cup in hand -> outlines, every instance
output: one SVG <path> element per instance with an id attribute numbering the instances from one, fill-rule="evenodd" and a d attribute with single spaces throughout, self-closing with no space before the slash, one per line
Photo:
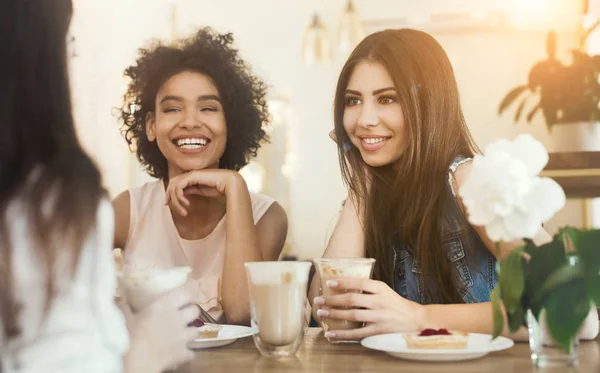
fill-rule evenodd
<path id="1" fill-rule="evenodd" d="M 344 278 L 361 278 L 370 279 L 375 261 L 375 259 L 370 258 L 324 258 L 314 260 L 317 274 L 319 278 L 319 296 L 328 296 L 340 294 L 340 290 L 326 286 L 327 280 L 336 280 Z M 321 322 L 324 332 L 331 330 L 347 330 L 362 327 L 363 323 L 351 321 L 321 318 Z M 358 341 L 329 340 L 332 343 L 349 343 Z"/>
<path id="2" fill-rule="evenodd" d="M 118 274 L 122 290 L 131 308 L 134 312 L 138 312 L 146 307 L 163 294 L 169 291 L 184 285 L 188 278 L 191 271 L 191 267 L 155 268 L 127 268 Z"/>
<path id="3" fill-rule="evenodd" d="M 307 325 L 306 318 L 307 286 L 309 273 L 312 263 L 308 262 L 301 262 L 284 261 L 280 262 L 249 262 L 245 264 L 249 288 L 252 327 L 258 331 L 253 337 L 256 346 L 262 355 L 268 357 L 289 357 L 295 354 L 302 343 Z"/>

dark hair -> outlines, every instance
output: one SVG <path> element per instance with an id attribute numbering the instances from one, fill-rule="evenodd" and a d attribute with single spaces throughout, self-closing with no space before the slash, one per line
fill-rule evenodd
<path id="1" fill-rule="evenodd" d="M 359 201 L 364 201 L 364 221 L 365 241 L 367 256 L 376 258 L 374 277 L 392 285 L 391 240 L 395 234 L 413 253 L 425 276 L 424 283 L 426 293 L 430 295 L 435 291 L 446 303 L 459 303 L 463 301 L 457 290 L 457 286 L 449 278 L 457 280 L 457 275 L 441 244 L 441 225 L 447 191 L 449 165 L 457 155 L 472 156 L 476 148 L 465 122 L 460 103 L 458 88 L 450 61 L 440 44 L 427 33 L 409 29 L 381 31 L 367 36 L 354 50 L 343 67 L 336 89 L 334 116 L 336 137 L 343 140 L 337 142 L 340 165 L 344 179 Z M 403 111 L 407 130 L 408 145 L 397 165 L 380 167 L 370 167 L 365 164 L 358 149 L 353 146 L 346 152 L 343 144 L 351 142 L 343 126 L 343 116 L 345 108 L 345 91 L 352 73 L 358 63 L 366 60 L 375 61 L 382 64 L 389 72 L 394 82 Z M 368 192 L 366 186 L 369 182 L 371 186 Z"/>
<path id="2" fill-rule="evenodd" d="M 162 85 L 172 76 L 185 71 L 199 72 L 211 78 L 219 92 L 223 105 L 227 128 L 227 145 L 219 164 L 220 168 L 239 170 L 248 163 L 250 156 L 256 156 L 260 143 L 266 136 L 263 126 L 269 122 L 270 118 L 265 97 L 266 87 L 262 80 L 252 74 L 249 67 L 240 57 L 237 50 L 233 48 L 233 34 L 219 34 L 210 28 L 202 28 L 191 38 L 182 40 L 172 45 L 168 45 L 158 42 L 146 49 L 141 49 L 136 64 L 127 68 L 125 73 L 131 80 L 124 98 L 124 106 L 121 110 L 122 127 L 125 138 L 130 146 L 135 145 L 137 158 L 151 176 L 163 179 L 168 177 L 167 161 L 155 141 L 149 141 L 145 131 L 147 113 L 155 112 L 155 102 L 157 93 Z"/>
<path id="3" fill-rule="evenodd" d="M 40 1 L 4 0 L 0 2 L 0 39 L 3 49 L 0 59 L 0 159 L 0 250 L 2 259 L 0 263 L 0 312 L 5 336 L 12 337 L 19 335 L 18 315 L 19 307 L 13 283 L 12 250 L 25 249 L 11 244 L 8 208 L 17 197 L 27 219 L 36 253 L 46 273 L 46 311 L 50 305 L 55 289 L 55 262 L 64 253 L 60 250 L 69 250 L 74 274 L 84 240 L 94 224 L 99 200 L 103 194 L 99 172 L 81 147 L 77 139 L 72 116 L 68 78 L 66 38 L 72 12 L 72 0 L 44 0 Z"/>

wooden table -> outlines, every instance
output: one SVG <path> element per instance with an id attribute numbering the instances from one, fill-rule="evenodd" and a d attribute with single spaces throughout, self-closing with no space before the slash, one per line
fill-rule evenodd
<path id="1" fill-rule="evenodd" d="M 192 362 L 179 368 L 175 373 L 243 373 L 310 372 L 331 372 L 335 373 L 352 372 L 388 372 L 392 373 L 431 372 L 498 372 L 502 373 L 547 372 L 600 372 L 600 345 L 598 341 L 581 343 L 579 347 L 579 365 L 577 369 L 553 368 L 536 369 L 531 362 L 529 344 L 520 343 L 508 350 L 492 353 L 481 359 L 463 362 L 449 363 L 433 363 L 415 362 L 393 358 L 385 353 L 369 350 L 357 344 L 343 345 L 331 345 L 324 338 L 320 328 L 311 328 L 295 358 L 278 360 L 262 357 L 256 348 L 251 337 L 239 340 L 230 346 L 213 349 L 199 350 Z"/>

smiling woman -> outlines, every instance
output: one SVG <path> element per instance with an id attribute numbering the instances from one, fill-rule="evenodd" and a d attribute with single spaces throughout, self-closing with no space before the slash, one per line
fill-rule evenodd
<path id="1" fill-rule="evenodd" d="M 186 286 L 197 304 L 220 322 L 248 324 L 249 316 L 247 287 L 244 262 L 278 259 L 287 235 L 286 213 L 279 204 L 266 196 L 250 193 L 244 180 L 238 172 L 255 155 L 265 135 L 262 126 L 269 121 L 265 97 L 265 84 L 253 74 L 234 48 L 232 34 L 218 34 L 206 27 L 190 38 L 173 45 L 157 44 L 148 49 L 142 49 L 136 64 L 126 69 L 126 75 L 131 78 L 122 113 L 123 126 L 128 144 L 135 144 L 138 159 L 150 175 L 160 179 L 121 193 L 113 203 L 116 213 L 115 247 L 124 249 L 125 267 L 154 266 L 162 267 L 187 266 L 192 268 L 191 279 Z"/>
<path id="2" fill-rule="evenodd" d="M 226 149 L 227 131 L 222 101 L 219 96 L 219 92 L 210 78 L 198 72 L 185 71 L 168 78 L 158 91 L 156 97 L 156 111 L 148 113 L 146 119 L 146 135 L 149 141 L 155 142 L 168 164 L 169 179 L 187 171 L 211 168 L 215 169 L 219 167 L 219 161 Z M 196 125 L 201 122 L 201 126 Z"/>
<path id="3" fill-rule="evenodd" d="M 365 257 L 376 259 L 373 279 L 342 279 L 325 285 L 336 290 L 338 294 L 314 298 L 314 317 L 367 323 L 364 327 L 351 330 L 329 330 L 326 336 L 333 340 L 360 339 L 370 335 L 394 332 L 413 332 L 427 327 L 492 334 L 491 292 L 497 282 L 495 267 L 497 251 L 484 230 L 468 223 L 462 201 L 456 193 L 470 171 L 470 160 L 478 150 L 472 139 L 464 118 L 452 66 L 443 48 L 432 36 L 416 30 L 402 29 L 377 32 L 366 37 L 350 55 L 340 74 L 334 102 L 334 125 L 342 174 L 350 189 L 348 199 L 323 257 L 332 258 Z M 540 227 L 539 242 L 549 238 Z M 316 295 L 316 284 L 312 285 L 311 294 Z M 515 247 L 512 242 L 505 249 Z"/>

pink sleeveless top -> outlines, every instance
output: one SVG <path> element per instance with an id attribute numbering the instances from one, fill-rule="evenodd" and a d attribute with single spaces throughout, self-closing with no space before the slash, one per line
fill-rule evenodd
<path id="1" fill-rule="evenodd" d="M 195 240 L 186 240 L 180 237 L 174 223 L 169 207 L 164 204 L 165 190 L 162 181 L 154 181 L 129 190 L 130 198 L 130 226 L 126 244 L 124 250 L 124 265 L 134 267 L 161 267 L 188 266 L 193 269 L 186 287 L 191 291 L 193 301 L 197 303 L 219 322 L 223 322 L 223 309 L 221 303 L 221 292 L 220 285 L 224 261 L 226 238 L 226 232 L 225 215 L 210 234 L 203 239 Z M 253 217 L 256 224 L 275 200 L 265 196 L 251 193 Z"/>

